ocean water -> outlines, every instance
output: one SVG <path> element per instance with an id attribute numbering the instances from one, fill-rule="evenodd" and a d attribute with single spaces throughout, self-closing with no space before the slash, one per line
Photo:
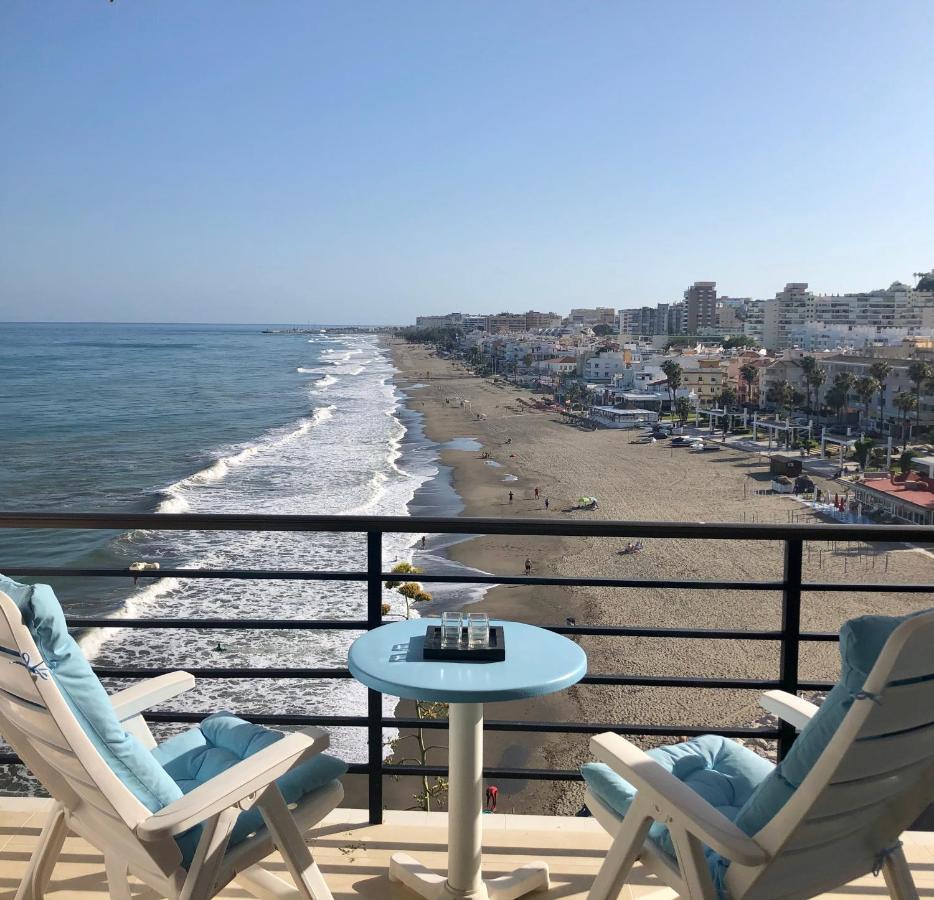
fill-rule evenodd
<path id="1" fill-rule="evenodd" d="M 281 513 L 387 515 L 457 513 L 460 506 L 435 445 L 424 436 L 418 415 L 405 408 L 388 353 L 373 336 L 262 334 L 259 327 L 259 326 L 0 325 L 0 419 L 1 423 L 0 505 L 4 510 Z M 124 567 L 135 561 L 157 561 L 165 568 L 256 568 L 365 569 L 365 538 L 354 534 L 0 531 L 0 568 L 29 565 Z M 365 618 L 365 586 L 350 582 L 245 581 L 148 578 L 134 586 L 130 579 L 52 579 L 53 586 L 69 612 L 120 617 Z M 354 632 L 140 630 L 117 627 L 87 631 L 80 638 L 86 653 L 100 665 L 164 666 L 343 667 Z M 365 713 L 365 689 L 351 680 L 204 680 L 190 693 L 168 704 L 176 709 L 347 715 Z M 422 551 L 419 535 L 387 535 L 384 539 L 384 565 L 413 557 L 436 570 L 457 570 L 442 554 L 450 540 L 432 540 Z M 365 759 L 365 732 L 354 729 L 334 729 L 331 745 L 348 760 Z M 464 585 L 436 591 L 436 608 L 475 597 Z M 396 616 L 402 613 L 397 594 L 384 593 Z M 387 714 L 396 702 L 386 697 Z"/>

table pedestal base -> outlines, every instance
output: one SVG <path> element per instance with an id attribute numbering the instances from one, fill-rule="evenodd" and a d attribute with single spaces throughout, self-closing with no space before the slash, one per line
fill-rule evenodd
<path id="1" fill-rule="evenodd" d="M 391 857 L 389 876 L 391 881 L 401 882 L 426 900 L 447 900 L 452 897 L 461 900 L 513 900 L 533 891 L 546 889 L 550 886 L 548 867 L 545 862 L 535 862 L 524 865 L 507 875 L 481 881 L 477 889 L 459 890 L 452 887 L 445 876 L 431 871 L 408 854 L 398 853 Z"/>

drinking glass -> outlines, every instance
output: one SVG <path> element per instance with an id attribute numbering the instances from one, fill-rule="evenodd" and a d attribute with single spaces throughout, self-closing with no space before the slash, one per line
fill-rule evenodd
<path id="1" fill-rule="evenodd" d="M 442 647 L 449 648 L 457 647 L 460 644 L 462 624 L 462 614 L 459 612 L 444 612 L 442 615 Z"/>
<path id="2" fill-rule="evenodd" d="M 477 614 L 473 613 L 468 615 L 468 646 L 471 648 L 486 648 L 489 644 L 489 617 L 485 614 Z"/>

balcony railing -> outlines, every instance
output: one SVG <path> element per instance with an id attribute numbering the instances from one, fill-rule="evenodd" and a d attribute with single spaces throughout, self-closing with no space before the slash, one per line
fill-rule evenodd
<path id="1" fill-rule="evenodd" d="M 70 628 L 140 628 L 211 630 L 369 630 L 382 625 L 382 582 L 400 577 L 383 570 L 383 535 L 389 533 L 768 541 L 784 542 L 784 565 L 781 579 L 768 581 L 593 578 L 419 573 L 419 582 L 470 584 L 781 592 L 781 617 L 778 629 L 707 629 L 553 624 L 548 629 L 568 636 L 585 636 L 772 641 L 779 645 L 779 671 L 776 679 L 701 678 L 646 675 L 588 674 L 581 684 L 676 688 L 822 690 L 831 684 L 799 678 L 799 650 L 801 642 L 833 642 L 837 633 L 801 631 L 801 593 L 817 591 L 931 594 L 934 584 L 900 584 L 809 582 L 803 580 L 804 541 L 934 544 L 934 527 L 801 524 L 778 525 L 469 518 L 197 514 L 96 514 L 0 513 L 0 529 L 282 532 L 302 533 L 350 532 L 366 534 L 366 570 L 354 571 L 259 569 L 161 569 L 157 572 L 136 572 L 131 569 L 18 566 L 11 560 L 0 560 L 0 571 L 9 576 L 50 579 L 63 577 L 229 579 L 365 582 L 366 616 L 360 619 L 255 619 L 67 617 Z M 367 762 L 350 765 L 350 772 L 367 776 L 370 821 L 375 824 L 382 820 L 382 780 L 385 775 L 445 776 L 444 766 L 387 765 L 383 757 L 383 728 L 447 728 L 447 721 L 383 715 L 381 694 L 369 689 L 367 716 L 245 714 L 256 723 L 283 726 L 357 727 L 367 729 Z M 492 720 L 483 725 L 489 731 L 589 734 L 611 731 L 626 735 L 679 737 L 713 732 L 730 737 L 776 739 L 780 758 L 795 740 L 793 728 L 690 726 L 608 722 L 559 722 Z M 199 679 L 346 679 L 352 677 L 346 667 L 320 668 L 185 667 Z M 503 779 L 578 780 L 578 771 L 496 767 L 483 770 L 485 777 Z M 96 667 L 100 677 L 149 678 L 173 670 L 166 668 Z M 148 721 L 170 723 L 199 722 L 205 714 L 172 710 L 147 714 Z M 0 763 L 18 763 L 14 754 L 2 754 Z"/>

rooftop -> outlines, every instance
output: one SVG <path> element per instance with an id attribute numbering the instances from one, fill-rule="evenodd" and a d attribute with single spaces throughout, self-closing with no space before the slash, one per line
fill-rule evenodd
<path id="1" fill-rule="evenodd" d="M 309 834 L 312 848 L 336 900 L 353 897 L 386 900 L 416 900 L 416 895 L 388 879 L 389 858 L 395 853 L 417 850 L 420 861 L 441 872 L 445 864 L 447 844 L 447 819 L 444 813 L 386 812 L 384 825 L 369 826 L 365 810 L 337 809 Z M 609 838 L 594 819 L 532 816 L 494 815 L 484 817 L 484 861 L 487 874 L 502 874 L 537 858 L 549 863 L 552 889 L 531 895 L 542 900 L 584 900 L 608 848 Z M 8 897 L 19 883 L 38 838 L 50 800 L 5 798 L 0 801 L 0 888 Z M 102 856 L 83 840 L 69 836 L 54 872 L 47 896 L 72 900 L 105 900 L 108 896 Z M 920 896 L 934 896 L 934 833 L 908 832 L 901 836 Z M 627 900 L 668 900 L 676 895 L 637 864 L 621 897 Z M 888 896 L 883 878 L 869 875 L 825 897 L 863 899 Z M 276 853 L 266 859 L 263 866 L 282 877 L 289 877 L 282 859 Z M 134 880 L 133 900 L 155 900 L 157 895 Z M 242 900 L 249 895 L 233 884 L 217 896 Z"/>
<path id="2" fill-rule="evenodd" d="M 934 509 L 934 494 L 923 481 L 916 478 L 904 481 L 894 482 L 886 474 L 879 477 L 867 476 L 859 485 L 925 509 Z"/>

